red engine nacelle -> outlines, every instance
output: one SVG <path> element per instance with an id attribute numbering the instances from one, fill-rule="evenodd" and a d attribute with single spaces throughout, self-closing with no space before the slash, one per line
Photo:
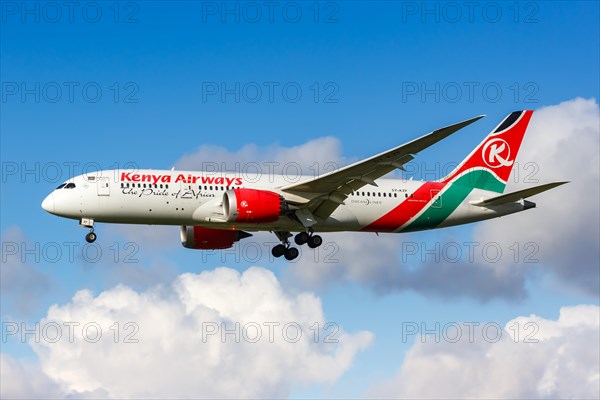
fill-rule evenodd
<path id="1" fill-rule="evenodd" d="M 266 223 L 276 221 L 287 209 L 287 205 L 282 196 L 276 193 L 268 191 L 253 189 L 235 189 L 224 192 L 223 203 L 223 212 L 228 222 L 253 223 Z"/>
<path id="2" fill-rule="evenodd" d="M 180 233 L 182 245 L 187 248 L 208 250 L 209 249 L 226 249 L 232 247 L 234 242 L 253 235 L 243 231 L 215 229 L 196 226 L 181 226 Z"/>

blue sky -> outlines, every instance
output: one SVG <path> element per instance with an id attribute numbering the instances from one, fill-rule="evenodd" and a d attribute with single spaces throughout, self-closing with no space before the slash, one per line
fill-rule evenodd
<path id="1" fill-rule="evenodd" d="M 122 284 L 141 292 L 158 284 L 167 285 L 183 272 L 200 273 L 224 266 L 243 272 L 255 264 L 271 270 L 288 292 L 309 291 L 320 297 L 324 314 L 348 332 L 371 331 L 375 338 L 334 383 L 292 384 L 288 394 L 294 397 L 360 396 L 396 374 L 413 342 L 398 341 L 402 322 L 496 321 L 502 325 L 518 316 L 536 315 L 555 321 L 562 306 L 599 303 L 597 293 L 575 282 L 597 279 L 597 266 L 592 265 L 598 244 L 580 259 L 582 275 L 563 279 L 546 250 L 557 244 L 529 239 L 541 247 L 535 268 L 503 258 L 499 264 L 523 274 L 521 298 L 511 290 L 498 289 L 497 295 L 447 293 L 438 286 L 382 285 L 375 272 L 364 279 L 343 271 L 315 281 L 303 280 L 303 272 L 283 262 L 239 260 L 216 253 L 205 255 L 179 247 L 177 228 L 155 236 L 151 227 L 97 227 L 103 258 L 94 264 L 82 259 L 84 231 L 73 221 L 57 219 L 39 208 L 44 197 L 73 171 L 129 165 L 167 170 L 185 157 L 211 154 L 209 145 L 227 155 L 228 166 L 240 159 L 272 155 L 323 137 L 333 137 L 340 151 L 330 156 L 337 163 L 367 157 L 438 128 L 483 113 L 488 117 L 419 155 L 414 179 L 423 178 L 423 167 L 436 171 L 436 164 L 458 163 L 506 115 L 516 109 L 541 109 L 583 97 L 597 106 L 599 91 L 599 6 L 597 2 L 483 2 L 470 11 L 462 2 L 291 2 L 274 5 L 272 17 L 264 3 L 181 2 L 83 2 L 70 13 L 66 6 L 2 1 L 1 29 L 1 147 L 2 169 L 1 218 L 3 270 L 7 270 L 6 243 L 28 244 L 34 253 L 19 250 L 14 288 L 2 287 L 2 321 L 39 321 L 53 304 L 68 304 L 76 291 L 87 288 L 97 294 Z M 383 237 L 385 260 L 366 247 L 365 270 L 423 269 L 432 262 L 410 259 L 403 263 L 399 251 L 404 241 L 427 244 L 470 241 L 479 228 L 467 226 L 440 231 Z M 3 354 L 35 362 L 36 356 L 28 344 L 12 340 L 1 343 Z M 494 229 L 505 234 L 519 215 L 487 223 L 486 239 Z M 333 257 L 340 266 L 348 261 L 348 248 L 341 244 Z M 565 169 L 555 171 L 547 180 L 578 180 Z M 55 245 L 63 252 L 54 263 L 44 251 Z M 335 239 L 361 246 L 360 237 L 335 235 Z M 75 243 L 75 260 L 67 259 L 67 243 Z M 566 253 L 573 250 L 568 236 L 560 236 Z M 580 230 L 596 235 L 594 228 L 573 226 L 564 229 Z M 127 251 L 135 251 L 133 265 L 125 263 Z M 264 234 L 255 241 L 260 245 L 275 238 Z M 519 247 L 530 242 L 520 233 Z M 245 145 L 257 145 L 254 151 L 244 151 Z M 565 153 L 564 158 L 577 158 L 579 154 Z M 365 246 L 377 243 L 370 236 Z"/>

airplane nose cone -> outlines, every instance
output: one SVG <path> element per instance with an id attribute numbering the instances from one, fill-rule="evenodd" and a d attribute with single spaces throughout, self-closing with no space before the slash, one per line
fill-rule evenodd
<path id="1" fill-rule="evenodd" d="M 41 205 L 42 208 L 46 211 L 50 213 L 54 213 L 55 208 L 53 194 L 50 194 L 44 199 Z"/>

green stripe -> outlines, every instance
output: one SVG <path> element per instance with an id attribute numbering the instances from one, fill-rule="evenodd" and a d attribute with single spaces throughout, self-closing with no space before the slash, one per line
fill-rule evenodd
<path id="1" fill-rule="evenodd" d="M 443 222 L 465 199 L 474 188 L 493 191 L 501 194 L 506 186 L 487 170 L 476 170 L 471 171 L 449 184 L 450 186 L 442 195 L 442 203 L 440 208 L 439 204 L 439 200 L 433 203 L 417 218 L 402 230 L 402 232 L 414 231 L 434 228 Z"/>
<path id="2" fill-rule="evenodd" d="M 455 182 L 457 183 L 462 182 L 461 184 L 472 188 L 476 188 L 480 189 L 487 190 L 499 193 L 503 193 L 506 185 L 490 172 L 484 169 L 485 170 L 475 170 L 471 171 L 462 177 Z M 469 177 L 467 181 L 462 181 L 462 178 L 467 176 Z"/>

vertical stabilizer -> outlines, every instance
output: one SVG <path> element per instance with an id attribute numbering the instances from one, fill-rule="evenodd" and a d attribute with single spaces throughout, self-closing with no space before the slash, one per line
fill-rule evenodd
<path id="1" fill-rule="evenodd" d="M 487 136 L 463 162 L 441 181 L 447 183 L 460 179 L 460 184 L 501 193 L 503 192 L 509 177 L 525 133 L 532 115 L 532 110 L 512 112 Z"/>

